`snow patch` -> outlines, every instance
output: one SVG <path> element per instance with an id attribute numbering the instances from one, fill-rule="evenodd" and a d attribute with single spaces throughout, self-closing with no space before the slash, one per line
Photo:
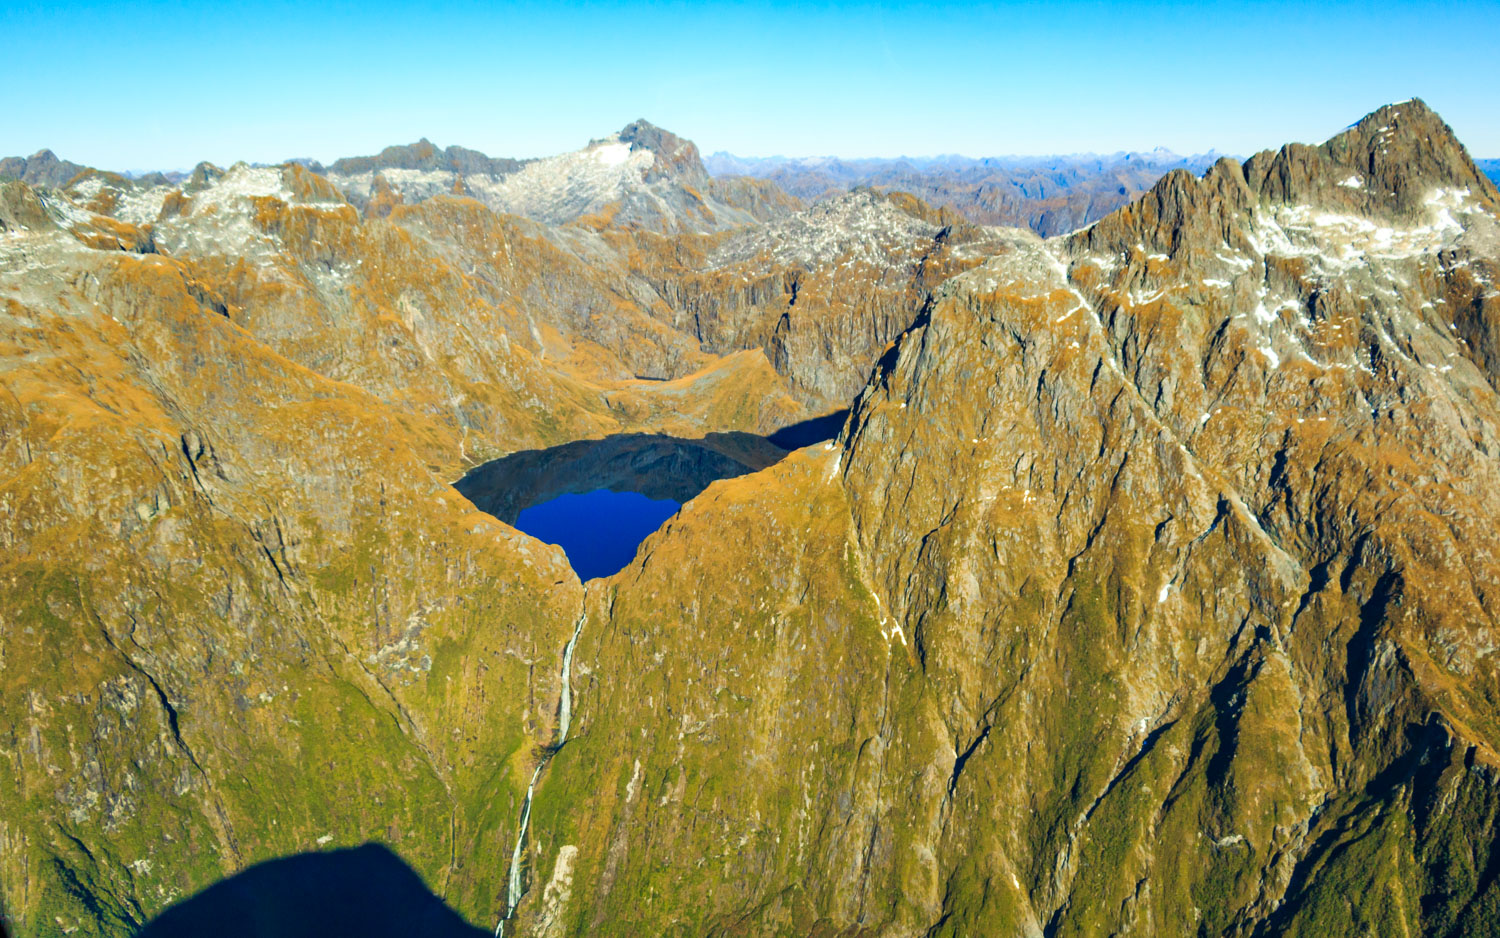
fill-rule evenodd
<path id="1" fill-rule="evenodd" d="M 564 224 L 622 198 L 632 189 L 644 186 L 644 172 L 655 162 L 655 153 L 645 148 L 634 149 L 615 135 L 585 149 L 532 161 L 508 176 L 469 178 L 469 184 L 494 210 L 522 215 L 553 224 Z"/>
<path id="2" fill-rule="evenodd" d="M 1267 256 L 1307 258 L 1321 275 L 1337 276 L 1356 267 L 1367 266 L 1372 259 L 1389 260 L 1423 256 L 1452 246 L 1466 229 L 1458 217 L 1481 211 L 1468 189 L 1438 189 L 1430 194 L 1424 203 L 1431 209 L 1430 223 L 1404 228 L 1392 227 L 1362 216 L 1320 210 L 1305 204 L 1284 205 L 1254 214 L 1249 234 L 1254 247 Z M 1349 178 L 1339 185 L 1349 185 Z M 1227 263 L 1231 259 L 1220 255 Z"/>
<path id="3" fill-rule="evenodd" d="M 618 166 L 628 161 L 632 153 L 630 145 L 622 142 L 617 142 L 599 146 L 592 151 L 596 159 L 605 166 Z"/>

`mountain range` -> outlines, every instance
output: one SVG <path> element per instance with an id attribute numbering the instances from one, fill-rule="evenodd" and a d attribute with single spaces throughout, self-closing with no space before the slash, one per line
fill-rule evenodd
<path id="1" fill-rule="evenodd" d="M 855 164 L 706 162 L 692 142 L 642 121 L 559 157 L 517 162 L 425 142 L 325 165 L 199 165 L 187 178 L 129 177 L 38 156 L 1 164 L 0 314 L 0 917 L 10 934 L 328 933 L 567 935 L 1492 935 L 1500 925 L 1500 648 L 1492 601 L 1500 589 L 1500 194 L 1437 114 L 1416 99 L 1381 108 L 1327 141 L 1187 166 L 1156 158 Z M 638 433 L 688 438 L 754 465 L 689 499 L 618 574 L 581 582 L 561 550 L 523 534 L 453 486 L 496 460 Z M 832 413 L 837 436 L 791 451 L 777 433 Z"/>
<path id="2" fill-rule="evenodd" d="M 718 152 L 705 161 L 711 172 L 768 179 L 802 199 L 812 202 L 861 185 L 910 193 L 934 205 L 949 208 L 972 223 L 1029 228 L 1046 237 L 1080 228 L 1139 197 L 1167 172 L 1178 167 L 1201 173 L 1219 157 L 1216 153 L 1184 158 L 1161 148 L 1147 153 L 973 159 L 961 157 L 843 160 L 832 158 L 797 159 L 773 158 L 745 159 Z"/>

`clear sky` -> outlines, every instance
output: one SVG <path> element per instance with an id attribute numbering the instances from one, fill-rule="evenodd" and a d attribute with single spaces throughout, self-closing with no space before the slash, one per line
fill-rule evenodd
<path id="1" fill-rule="evenodd" d="M 45 146 L 77 162 L 117 169 L 186 168 L 205 158 L 220 163 L 367 154 L 421 137 L 517 158 L 572 150 L 641 116 L 697 142 L 705 153 L 867 156 L 1036 154 L 1168 147 L 1184 154 L 1211 149 L 1244 154 L 1292 140 L 1318 142 L 1383 103 L 1420 95 L 1444 117 L 1476 156 L 1500 156 L 1500 73 L 1496 69 L 1500 2 L 1231 3 L 825 4 L 500 4 L 437 0 L 359 3 L 141 3 L 11 0 L 0 5 L 0 34 L 7 35 L 0 155 L 27 155 Z"/>

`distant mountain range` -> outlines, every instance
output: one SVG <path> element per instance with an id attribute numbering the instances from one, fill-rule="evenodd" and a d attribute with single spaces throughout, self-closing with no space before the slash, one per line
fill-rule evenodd
<path id="1" fill-rule="evenodd" d="M 701 160 L 694 145 L 642 121 L 617 134 L 594 142 L 578 153 L 538 159 L 495 157 L 457 145 L 440 148 L 424 138 L 412 144 L 387 147 L 377 155 L 342 158 L 325 165 L 311 158 L 288 160 L 332 181 L 361 209 L 372 199 L 411 201 L 453 191 L 476 198 L 495 210 L 536 217 L 554 224 L 581 216 L 621 195 L 617 183 L 636 168 L 607 163 L 602 157 L 641 133 L 678 164 L 648 173 L 647 183 L 685 174 L 717 219 L 709 227 L 728 227 L 768 218 L 800 203 L 816 202 L 860 186 L 909 193 L 939 207 L 950 208 L 972 223 L 1032 228 L 1044 237 L 1083 227 L 1146 191 L 1166 172 L 1180 167 L 1201 173 L 1217 159 L 1216 153 L 1185 157 L 1159 147 L 1151 152 L 974 158 L 953 155 L 875 159 L 740 157 L 720 152 Z M 36 185 L 62 189 L 88 168 L 44 149 L 31 157 L 0 158 L 0 176 Z M 178 185 L 193 174 L 180 171 L 132 171 L 108 174 L 139 186 Z M 653 198 L 627 200 L 626 220 L 640 212 L 658 218 L 662 208 Z"/>
<path id="2" fill-rule="evenodd" d="M 704 170 L 717 181 L 740 176 L 774 182 L 781 190 L 805 202 L 813 202 L 861 186 L 910 193 L 935 206 L 950 208 L 972 223 L 1030 228 L 1046 237 L 1083 227 L 1145 192 L 1166 172 L 1180 167 L 1199 175 L 1224 155 L 1215 151 L 1185 157 L 1163 147 L 1151 151 L 977 158 L 954 155 L 885 158 L 795 157 L 744 157 L 720 151 L 701 159 Z M 311 157 L 287 160 L 348 183 L 360 177 L 368 187 L 376 174 L 397 169 L 410 186 L 419 172 L 429 184 L 441 175 L 445 179 L 477 177 L 495 182 L 532 164 L 555 162 L 556 158 L 538 160 L 493 157 L 455 144 L 441 149 L 424 138 L 413 144 L 390 146 L 377 155 L 341 158 L 326 166 Z M 46 148 L 30 157 L 0 157 L 0 176 L 59 189 L 88 167 L 62 159 Z M 190 172 L 129 170 L 118 175 L 148 185 L 179 184 Z M 1474 161 L 1489 178 L 1500 183 L 1500 158 Z M 480 191 L 467 192 L 489 203 Z"/>
<path id="3" fill-rule="evenodd" d="M 1048 170 L 1066 166 L 1085 166 L 1102 167 L 1125 163 L 1207 167 L 1224 154 L 1214 151 L 1186 157 L 1163 146 L 1150 151 L 1119 151 L 1105 154 L 1089 153 L 971 157 L 955 154 L 915 157 L 911 156 L 859 158 L 845 158 L 834 156 L 800 157 L 775 156 L 763 157 L 744 157 L 720 151 L 703 158 L 705 166 L 713 175 L 749 175 L 767 177 L 777 173 L 823 173 L 853 184 L 885 172 L 910 172 L 929 173 L 1033 169 Z"/>
<path id="4" fill-rule="evenodd" d="M 767 157 L 747 158 L 720 152 L 709 156 L 704 163 L 715 176 L 742 175 L 772 180 L 792 195 L 812 202 L 860 186 L 907 192 L 931 204 L 952 209 L 973 223 L 1029 228 L 1046 237 L 1085 226 L 1140 195 L 1171 169 L 1183 168 L 1199 174 L 1220 158 L 1217 152 L 1187 157 L 1159 148 L 1149 152 L 972 158 L 950 155 L 924 158 L 864 159 Z"/>

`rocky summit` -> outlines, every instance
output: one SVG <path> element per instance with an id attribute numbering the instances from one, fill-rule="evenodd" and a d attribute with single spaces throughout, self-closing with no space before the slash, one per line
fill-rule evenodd
<path id="1" fill-rule="evenodd" d="M 1500 927 L 1500 193 L 1436 114 L 1415 99 L 1382 108 L 1326 142 L 1163 171 L 1112 204 L 1058 201 L 1055 234 L 978 177 L 1011 229 L 931 181 L 902 189 L 899 174 L 790 194 L 772 178 L 710 174 L 693 143 L 642 120 L 558 157 L 517 161 L 423 141 L 366 157 L 135 177 L 68 164 L 47 151 L 0 166 L 0 459 L 0 930 L 18 935 L 386 934 L 561 936 L 1492 936 Z M 581 582 L 562 551 L 512 527 L 532 499 L 624 484 L 684 503 L 617 574 Z"/>

